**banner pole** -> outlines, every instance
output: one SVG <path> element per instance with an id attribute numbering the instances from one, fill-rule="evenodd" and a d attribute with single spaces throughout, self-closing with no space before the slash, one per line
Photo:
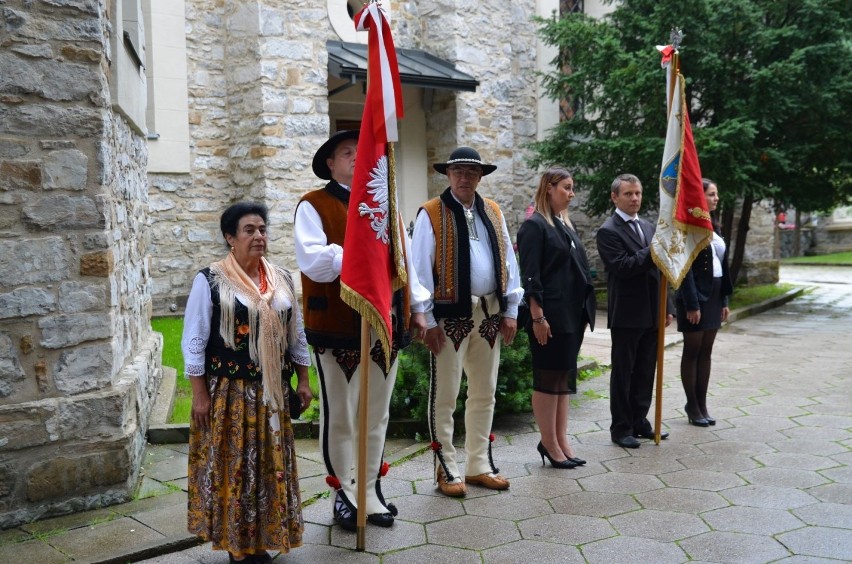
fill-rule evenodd
<path id="1" fill-rule="evenodd" d="M 360 377 L 360 384 L 358 418 L 358 430 L 359 434 L 358 449 L 357 486 L 356 537 L 356 551 L 365 551 L 366 509 L 367 424 L 369 380 L 370 340 L 370 326 L 368 321 L 362 317 L 361 324 L 360 363 L 359 367 Z"/>
<path id="2" fill-rule="evenodd" d="M 663 396 L 663 380 L 666 319 L 667 314 L 666 309 L 668 286 L 668 279 L 660 270 L 660 283 L 658 313 L 658 329 L 656 384 L 655 405 L 654 439 L 655 445 L 659 445 L 661 440 L 662 402 Z M 672 79 L 668 81 L 670 90 L 667 94 L 667 123 L 670 114 L 673 110 L 672 105 L 674 90 L 677 86 L 677 77 L 679 73 L 679 55 L 676 44 L 672 58 L 670 71 Z"/>

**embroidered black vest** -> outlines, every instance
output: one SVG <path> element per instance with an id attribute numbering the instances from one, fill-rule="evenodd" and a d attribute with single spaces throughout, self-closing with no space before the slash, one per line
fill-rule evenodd
<path id="1" fill-rule="evenodd" d="M 209 282 L 211 293 L 211 300 L 213 305 L 211 330 L 205 354 L 205 359 L 207 375 L 239 379 L 258 380 L 262 378 L 261 367 L 252 361 L 249 355 L 249 315 L 248 308 L 235 298 L 234 325 L 234 339 L 236 350 L 227 347 L 219 331 L 219 321 L 221 317 L 221 307 L 219 291 L 209 267 L 200 271 Z M 288 352 L 282 363 L 282 374 L 290 375 L 294 372 Z M 288 311 L 282 320 L 285 324 L 289 321 L 290 311 Z"/>

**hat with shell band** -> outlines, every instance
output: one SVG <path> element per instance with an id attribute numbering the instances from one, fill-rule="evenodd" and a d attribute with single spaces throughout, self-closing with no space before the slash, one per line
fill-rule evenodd
<path id="1" fill-rule="evenodd" d="M 470 147 L 463 146 L 456 149 L 452 152 L 449 159 L 444 163 L 439 163 L 433 164 L 433 168 L 437 171 L 446 175 L 448 167 L 452 165 L 464 165 L 479 166 L 482 170 L 482 175 L 484 176 L 496 171 L 496 165 L 483 163 L 481 157 L 477 151 Z"/>

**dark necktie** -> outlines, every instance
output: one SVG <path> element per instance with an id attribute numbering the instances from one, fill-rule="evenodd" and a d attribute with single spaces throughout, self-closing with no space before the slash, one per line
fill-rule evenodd
<path id="1" fill-rule="evenodd" d="M 643 245 L 645 242 L 644 235 L 639 225 L 638 220 L 632 219 L 628 221 L 632 228 L 639 238 L 640 241 Z"/>

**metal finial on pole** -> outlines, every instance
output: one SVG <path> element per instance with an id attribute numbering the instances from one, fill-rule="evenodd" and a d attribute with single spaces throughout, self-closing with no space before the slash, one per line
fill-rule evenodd
<path id="1" fill-rule="evenodd" d="M 678 28 L 673 28 L 670 32 L 670 36 L 669 41 L 676 52 L 679 48 L 684 36 L 682 29 Z"/>

